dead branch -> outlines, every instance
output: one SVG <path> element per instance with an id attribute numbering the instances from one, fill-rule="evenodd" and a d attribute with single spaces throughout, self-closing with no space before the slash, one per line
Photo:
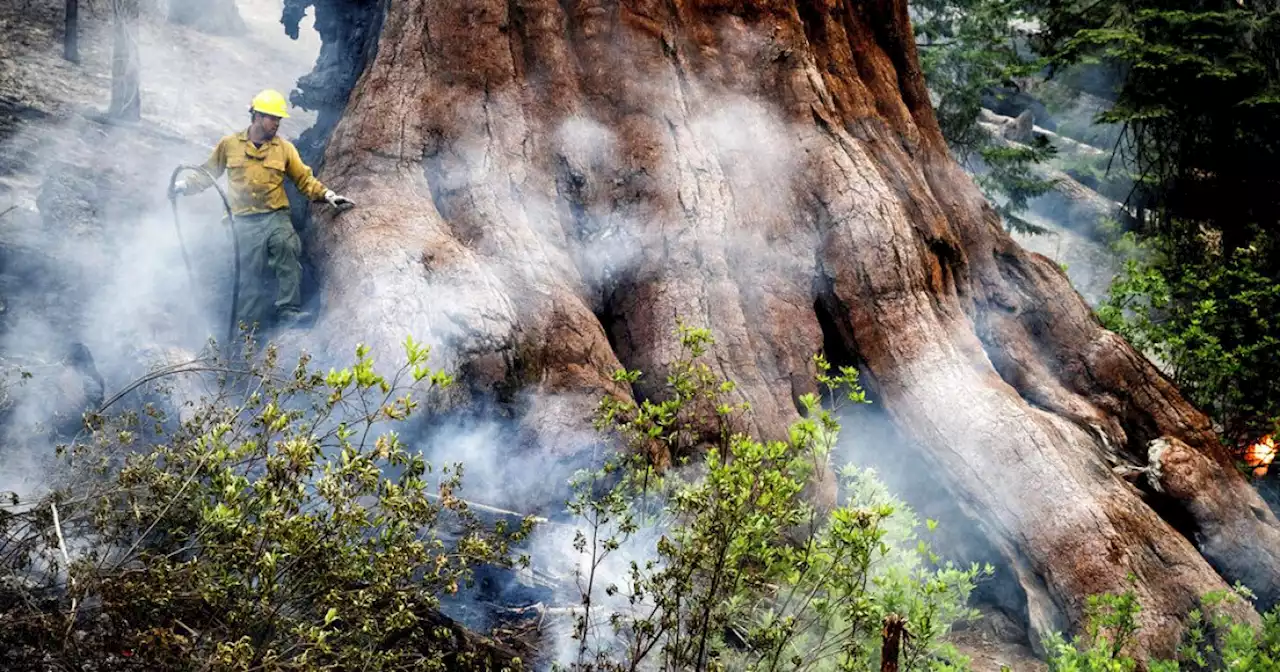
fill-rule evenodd
<path id="1" fill-rule="evenodd" d="M 881 672 L 898 672 L 901 646 L 904 637 L 910 636 L 906 629 L 907 621 L 897 614 L 889 614 L 884 618 L 882 631 Z"/>
<path id="2" fill-rule="evenodd" d="M 468 509 L 499 516 L 521 519 L 530 518 L 534 524 L 538 525 L 551 524 L 547 518 L 536 516 L 530 516 L 516 512 L 502 509 L 486 505 L 463 499 L 458 499 L 457 501 L 463 502 Z M 430 499 L 436 501 L 442 500 L 441 496 L 431 493 L 425 495 Z"/>
<path id="3" fill-rule="evenodd" d="M 71 563 L 67 549 L 56 503 L 52 502 L 50 504 L 53 524 L 58 542 L 58 546 L 64 561 L 69 584 L 72 591 L 71 604 L 70 622 L 68 626 L 68 632 L 74 623 L 78 605 L 77 600 L 74 594 L 75 586 L 75 581 L 71 571 Z"/>

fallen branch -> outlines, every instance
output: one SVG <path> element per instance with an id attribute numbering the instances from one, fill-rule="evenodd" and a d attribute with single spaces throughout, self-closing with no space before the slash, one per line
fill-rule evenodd
<path id="1" fill-rule="evenodd" d="M 540 602 L 524 607 L 514 607 L 509 609 L 510 612 L 522 615 L 529 613 L 537 613 L 540 617 L 553 616 L 572 616 L 581 613 L 585 611 L 585 607 L 581 606 L 559 607 L 548 606 Z"/>
<path id="2" fill-rule="evenodd" d="M 130 393 L 148 383 L 161 378 L 182 373 L 192 373 L 207 372 L 247 375 L 252 375 L 253 371 L 210 366 L 192 366 L 203 360 L 189 362 L 168 366 L 145 375 L 141 377 L 110 398 L 96 412 L 101 415 L 105 410 Z"/>
<path id="3" fill-rule="evenodd" d="M 66 546 L 65 540 L 61 526 L 60 519 L 56 503 L 52 502 L 50 504 L 54 528 L 58 542 L 59 549 L 63 558 L 70 588 L 72 592 L 70 620 L 68 626 L 68 635 L 75 622 L 78 608 L 77 599 L 75 596 L 75 581 L 70 568 L 71 563 Z"/>
<path id="4" fill-rule="evenodd" d="M 530 518 L 534 524 L 540 525 L 551 524 L 548 518 L 537 516 L 530 516 L 516 512 L 482 504 L 463 499 L 456 500 L 461 501 L 470 509 L 494 515 L 516 518 L 522 520 Z M 432 500 L 439 501 L 444 499 L 437 494 L 427 493 L 426 497 Z"/>
<path id="5" fill-rule="evenodd" d="M 548 617 L 568 617 L 573 618 L 586 612 L 586 608 L 582 606 L 566 607 L 550 607 L 541 602 L 524 607 L 515 607 L 507 609 L 511 613 L 523 616 L 530 613 L 538 615 L 536 625 L 539 630 L 543 627 Z"/>

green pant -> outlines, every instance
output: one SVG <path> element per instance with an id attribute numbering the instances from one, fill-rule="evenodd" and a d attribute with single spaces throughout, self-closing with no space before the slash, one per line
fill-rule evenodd
<path id="1" fill-rule="evenodd" d="M 283 313 L 299 311 L 301 301 L 301 242 L 292 225 L 288 208 L 268 213 L 236 216 L 236 234 L 239 247 L 240 274 L 237 321 L 251 327 L 264 328 L 271 324 Z"/>

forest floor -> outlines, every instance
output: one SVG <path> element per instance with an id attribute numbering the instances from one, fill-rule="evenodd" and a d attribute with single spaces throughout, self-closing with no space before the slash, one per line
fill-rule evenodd
<path id="1" fill-rule="evenodd" d="M 0 353 L 30 356 L 33 346 L 57 350 L 63 340 L 81 340 L 97 353 L 128 343 L 155 343 L 174 320 L 171 307 L 193 304 L 180 256 L 170 249 L 175 241 L 166 188 L 171 172 L 179 164 L 203 163 L 220 137 L 247 127 L 249 101 L 261 89 L 271 87 L 288 94 L 299 77 L 312 69 L 321 41 L 306 18 L 297 41 L 289 39 L 280 23 L 282 0 L 238 0 L 246 29 L 239 35 L 215 36 L 167 23 L 162 13 L 145 10 L 133 30 L 140 62 L 142 120 L 132 123 L 109 122 L 103 115 L 110 101 L 113 32 L 109 4 L 104 0 L 80 0 L 79 64 L 63 59 L 64 0 L 0 0 L 0 127 L 0 267 Z M 200 224 L 217 223 L 222 207 L 213 189 L 180 204 L 190 237 L 223 231 Z M 314 122 L 315 114 L 295 108 L 282 125 L 281 136 L 294 139 Z M 73 289 L 29 291 L 33 277 Z M 226 260 L 226 254 L 218 250 L 198 256 L 197 263 Z"/>

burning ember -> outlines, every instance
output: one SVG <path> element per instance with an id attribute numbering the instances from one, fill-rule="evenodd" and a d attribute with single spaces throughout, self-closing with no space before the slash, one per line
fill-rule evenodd
<path id="1" fill-rule="evenodd" d="M 1247 465 L 1254 469 L 1254 475 L 1260 478 L 1266 475 L 1269 467 L 1276 458 L 1278 450 L 1276 442 L 1272 435 L 1267 435 L 1246 448 L 1244 458 Z"/>

